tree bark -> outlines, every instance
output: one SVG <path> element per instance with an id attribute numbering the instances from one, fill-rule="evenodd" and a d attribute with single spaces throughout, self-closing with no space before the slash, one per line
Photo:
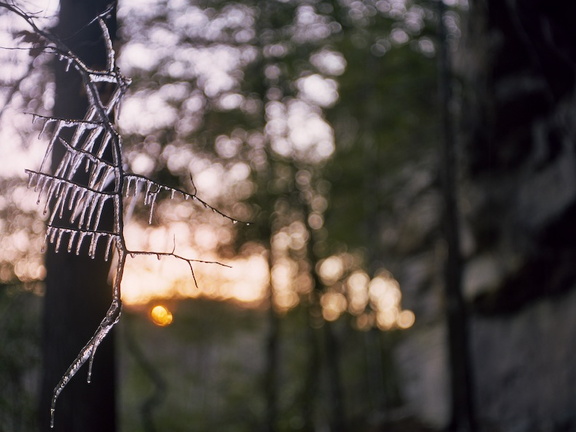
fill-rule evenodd
<path id="1" fill-rule="evenodd" d="M 447 250 L 445 266 L 445 283 L 447 312 L 448 349 L 451 384 L 451 417 L 449 430 L 456 432 L 472 432 L 476 431 L 473 400 L 472 373 L 470 354 L 468 322 L 468 315 L 462 291 L 462 271 L 463 265 L 460 247 L 459 222 L 456 183 L 457 173 L 456 145 L 450 108 L 452 101 L 452 88 L 449 50 L 443 18 L 445 13 L 445 6 L 442 0 L 438 0 L 439 28 L 439 82 L 444 136 L 441 172 L 444 203 L 444 232 Z"/>
<path id="2" fill-rule="evenodd" d="M 83 249 L 79 256 L 62 250 L 56 255 L 53 246 L 48 245 L 45 260 L 47 272 L 44 305 L 42 351 L 43 368 L 40 388 L 39 426 L 41 431 L 76 432 L 116 432 L 116 407 L 115 390 L 116 384 L 114 338 L 114 331 L 108 336 L 97 351 L 94 362 L 91 385 L 86 383 L 87 367 L 66 386 L 56 403 L 55 428 L 50 430 L 50 404 L 54 388 L 70 364 L 95 331 L 106 312 L 112 299 L 112 291 L 108 279 L 110 263 L 105 262 L 101 253 L 91 260 Z M 106 50 L 101 30 L 97 24 L 85 26 L 108 6 L 109 0 L 61 0 L 59 22 L 55 34 L 88 66 L 96 69 L 106 67 Z M 83 119 L 88 104 L 80 76 L 72 70 L 67 71 L 65 62 L 56 61 L 54 67 L 56 90 L 53 116 L 58 118 Z M 116 31 L 115 16 L 107 21 L 112 38 Z M 52 159 L 53 169 L 62 157 L 62 152 L 54 152 Z M 111 223 L 113 213 L 103 214 L 103 219 Z"/>

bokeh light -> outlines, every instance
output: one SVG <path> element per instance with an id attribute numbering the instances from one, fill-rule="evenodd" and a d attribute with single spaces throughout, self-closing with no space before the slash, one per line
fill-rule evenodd
<path id="1" fill-rule="evenodd" d="M 173 316 L 170 310 L 166 306 L 160 305 L 155 305 L 150 311 L 150 318 L 155 325 L 163 327 L 170 325 L 173 321 Z"/>

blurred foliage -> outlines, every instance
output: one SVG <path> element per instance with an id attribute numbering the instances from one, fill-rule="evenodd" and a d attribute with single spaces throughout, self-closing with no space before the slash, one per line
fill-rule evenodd
<path id="1" fill-rule="evenodd" d="M 247 431 L 257 428 L 263 404 L 258 386 L 262 345 L 260 339 L 265 328 L 261 325 L 262 314 L 237 308 L 230 304 L 198 300 L 188 300 L 166 304 L 175 316 L 173 324 L 167 327 L 156 327 L 147 317 L 147 309 L 140 312 L 127 312 L 125 322 L 121 323 L 123 339 L 130 338 L 143 345 L 142 354 L 158 373 L 165 385 L 165 399 L 153 409 L 157 430 L 186 430 L 190 424 L 198 431 L 219 429 Z M 122 349 L 121 373 L 124 390 L 121 395 L 123 409 L 122 426 L 124 430 L 139 430 L 141 421 L 139 405 L 153 390 L 153 382 L 144 369 L 140 367 L 133 353 Z M 125 348 L 129 344 L 121 342 L 121 347 Z"/>
<path id="2" fill-rule="evenodd" d="M 147 170 L 162 181 L 189 184 L 210 163 L 222 182 L 217 189 L 198 191 L 211 196 L 238 218 L 257 222 L 239 232 L 238 243 L 269 238 L 283 227 L 308 216 L 306 209 L 296 210 L 311 195 L 328 200 L 327 208 L 317 212 L 324 222 L 318 237 L 327 241 L 315 249 L 324 257 L 347 248 L 378 247 L 375 243 L 366 244 L 382 227 L 383 219 L 395 211 L 393 181 L 407 165 L 425 161 L 434 169 L 434 150 L 437 144 L 436 78 L 432 24 L 436 18 L 432 2 L 348 2 L 330 1 L 307 4 L 299 2 L 249 2 L 167 3 L 167 7 L 141 12 L 129 4 L 119 10 L 125 24 L 122 31 L 123 49 L 120 61 L 135 80 L 131 90 L 136 99 L 157 93 L 177 127 L 164 127 L 162 121 L 140 128 L 127 126 L 128 160 L 141 160 L 146 153 L 153 162 Z M 237 179 L 228 174 L 249 166 L 251 175 Z M 305 172 L 311 184 L 297 185 L 296 174 Z M 331 89 L 337 93 L 327 99 L 320 94 Z M 155 60 L 138 60 L 137 53 Z M 202 60 L 213 66 L 209 70 Z"/>
<path id="3" fill-rule="evenodd" d="M 264 376 L 264 341 L 266 336 L 267 318 L 264 310 L 239 308 L 231 304 L 204 300 L 185 300 L 176 302 L 163 302 L 174 314 L 174 323 L 166 327 L 156 327 L 148 317 L 150 307 L 127 310 L 121 325 L 121 357 L 120 370 L 121 380 L 122 430 L 142 430 L 142 405 L 155 390 L 158 380 L 143 368 L 141 360 L 136 356 L 144 356 L 146 361 L 162 379 L 162 396 L 151 409 L 155 430 L 185 431 L 193 424 L 196 431 L 225 430 L 232 432 L 260 430 L 265 410 L 262 388 Z M 377 399 L 388 396 L 385 392 L 395 393 L 395 388 L 382 389 L 374 383 L 375 378 L 391 383 L 395 378 L 384 376 L 392 369 L 386 368 L 388 360 L 378 353 L 395 338 L 394 334 L 357 332 L 343 322 L 337 329 L 341 342 L 342 362 L 347 366 L 343 374 L 346 387 L 346 402 L 350 418 L 356 422 L 357 430 L 369 430 L 368 415 L 377 406 Z M 309 345 L 305 343 L 306 337 L 306 310 L 297 307 L 283 317 L 280 380 L 279 432 L 301 430 L 303 426 L 303 413 L 312 402 L 305 398 L 305 382 L 300 378 L 307 367 Z M 329 377 L 322 371 L 319 400 L 321 405 L 317 420 L 319 426 L 327 424 L 326 394 Z M 137 354 L 127 348 L 132 342 L 126 340 L 130 339 L 144 348 Z M 366 368 L 366 362 L 373 362 L 372 368 Z"/>
<path id="4" fill-rule="evenodd" d="M 4 431 L 13 432 L 34 430 L 36 423 L 36 394 L 39 383 L 39 367 L 40 299 L 33 291 L 35 287 L 31 285 L 22 286 L 18 283 L 12 284 L 0 284 L 0 342 L 0 388 L 0 423 Z"/>

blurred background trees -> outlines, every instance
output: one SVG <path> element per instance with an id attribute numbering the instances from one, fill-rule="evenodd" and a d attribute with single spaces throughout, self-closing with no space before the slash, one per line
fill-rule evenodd
<path id="1" fill-rule="evenodd" d="M 130 170 L 198 193 L 206 201 L 250 225 L 230 227 L 184 203 L 162 202 L 150 228 L 147 213 L 131 207 L 130 242 L 170 250 L 176 244 L 203 259 L 217 259 L 233 266 L 225 271 L 197 268 L 198 290 L 184 268 L 138 258 L 127 271 L 123 298 L 128 307 L 118 335 L 120 430 L 252 430 L 407 430 L 441 429 L 468 430 L 450 394 L 451 371 L 446 333 L 446 308 L 454 303 L 444 294 L 447 241 L 441 227 L 445 216 L 440 183 L 443 135 L 437 71 L 440 43 L 452 54 L 450 88 L 453 96 L 447 109 L 460 145 L 455 156 L 460 242 L 463 312 L 470 321 L 470 338 L 454 349 L 472 354 L 474 403 L 479 430 L 538 430 L 546 424 L 556 431 L 574 424 L 570 340 L 576 328 L 570 314 L 573 292 L 571 216 L 574 200 L 573 132 L 569 121 L 574 108 L 572 31 L 564 19 L 571 10 L 528 1 L 511 6 L 493 2 L 448 2 L 443 17 L 447 37 L 437 38 L 439 14 L 436 1 L 121 1 L 118 5 L 119 67 L 134 80 L 119 117 Z M 0 316 L 6 363 L 0 372 L 33 399 L 38 368 L 39 296 L 43 296 L 45 272 L 39 253 L 43 237 L 41 220 L 22 183 L 23 167 L 34 166 L 38 147 L 27 112 L 46 114 L 54 109 L 54 86 L 45 72 L 50 58 L 2 49 L 3 71 L 2 158 L 18 150 L 18 163 L 4 165 L 0 203 L 2 238 Z M 31 404 L 13 401 L 7 387 L 0 392 L 0 412 L 13 430 L 30 430 Z M 26 46 L 26 40 L 7 37 L 20 31 L 20 25 L 7 20 L 4 46 Z M 41 8 L 37 20 L 54 27 L 56 11 Z M 161 304 L 174 322 L 155 320 L 149 311 Z"/>

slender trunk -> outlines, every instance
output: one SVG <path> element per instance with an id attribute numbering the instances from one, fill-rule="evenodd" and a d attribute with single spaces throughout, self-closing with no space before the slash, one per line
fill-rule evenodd
<path id="1" fill-rule="evenodd" d="M 278 354 L 280 338 L 280 320 L 274 306 L 274 298 L 273 287 L 270 283 L 269 290 L 269 303 L 268 318 L 269 328 L 266 343 L 266 364 L 265 381 L 266 413 L 266 423 L 265 428 L 266 432 L 274 432 L 277 430 L 278 410 L 278 373 L 279 363 Z"/>
<path id="2" fill-rule="evenodd" d="M 317 345 L 319 350 L 322 345 L 324 349 L 324 363 L 326 368 L 328 383 L 328 406 L 330 428 L 331 432 L 344 432 L 346 429 L 346 423 L 345 408 L 341 375 L 340 370 L 340 354 L 338 340 L 334 330 L 334 324 L 328 321 L 323 321 L 321 331 L 322 343 L 318 344 L 315 337 L 311 342 Z M 323 285 L 316 270 L 319 261 L 313 247 L 317 241 L 314 229 L 307 225 L 309 236 L 307 251 L 308 257 L 310 261 L 311 274 L 313 281 L 313 292 L 311 298 L 311 305 L 309 309 L 311 313 L 311 324 L 316 327 L 314 320 L 323 320 L 320 302 L 321 295 L 323 291 Z M 310 373 L 313 367 L 320 367 L 320 364 L 315 364 L 311 362 L 315 360 L 320 360 L 320 353 L 314 351 L 315 347 L 311 346 L 311 354 L 318 357 L 311 359 Z M 311 214 L 311 208 L 302 195 L 301 199 L 303 206 L 304 214 Z M 310 330 L 314 331 L 314 327 Z"/>
<path id="3" fill-rule="evenodd" d="M 468 314 L 462 292 L 462 258 L 460 250 L 459 223 L 456 184 L 456 145 L 450 106 L 452 102 L 452 85 L 451 81 L 449 49 L 447 43 L 446 30 L 443 20 L 445 9 L 444 0 L 438 0 L 439 24 L 439 84 L 442 109 L 443 131 L 444 137 L 442 175 L 443 181 L 445 237 L 447 248 L 447 256 L 445 266 L 445 277 L 447 312 L 448 345 L 451 374 L 451 419 L 449 429 L 453 431 L 461 431 L 472 432 L 476 430 L 473 402 L 472 371 L 469 348 Z"/>
<path id="4" fill-rule="evenodd" d="M 315 432 L 315 410 L 317 402 L 321 364 L 320 346 L 317 334 L 317 321 L 321 319 L 321 312 L 317 292 L 312 292 L 310 303 L 305 306 L 306 310 L 307 325 L 306 330 L 306 340 L 308 360 L 305 375 L 303 390 L 303 394 L 301 398 L 302 406 L 303 432 Z"/>
<path id="5" fill-rule="evenodd" d="M 344 432 L 346 429 L 346 424 L 344 408 L 344 402 L 339 364 L 340 360 L 340 353 L 338 341 L 334 328 L 334 323 L 326 321 L 323 325 L 325 342 L 326 364 L 329 383 L 330 417 L 330 428 L 331 432 Z"/>
<path id="6" fill-rule="evenodd" d="M 115 369 L 114 336 L 113 332 L 104 340 L 95 357 L 91 385 L 82 380 L 86 375 L 80 374 L 72 380 L 62 393 L 56 404 L 55 429 L 50 429 L 50 402 L 54 388 L 70 364 L 95 331 L 106 312 L 112 299 L 112 291 L 108 281 L 109 265 L 100 254 L 93 260 L 81 251 L 80 256 L 62 251 L 56 255 L 53 247 L 48 247 L 45 260 L 47 272 L 44 305 L 42 350 L 43 368 L 40 393 L 39 426 L 41 431 L 76 432 L 112 432 L 116 431 Z M 84 1 L 62 0 L 61 4 L 57 34 L 82 61 L 92 68 L 103 68 L 106 64 L 106 51 L 101 32 L 97 24 L 82 28 L 99 13 L 105 10 L 110 1 L 100 0 Z M 62 118 L 83 119 L 88 103 L 82 90 L 80 77 L 73 70 L 65 71 L 66 65 L 57 61 L 55 67 L 56 94 L 53 116 Z M 53 152 L 52 167 L 56 165 L 63 156 L 61 152 Z M 113 37 L 116 24 L 113 19 L 108 22 Z M 103 220 L 112 221 L 112 215 L 110 211 Z"/>
<path id="7" fill-rule="evenodd" d="M 124 316 L 123 334 L 124 344 L 137 365 L 140 367 L 153 386 L 152 392 L 145 398 L 140 407 L 140 411 L 142 423 L 142 430 L 145 432 L 157 432 L 158 428 L 155 421 L 154 412 L 162 403 L 165 399 L 167 391 L 167 385 L 165 380 L 156 366 L 147 358 L 146 354 L 140 346 L 134 331 L 134 317 L 129 314 Z"/>

